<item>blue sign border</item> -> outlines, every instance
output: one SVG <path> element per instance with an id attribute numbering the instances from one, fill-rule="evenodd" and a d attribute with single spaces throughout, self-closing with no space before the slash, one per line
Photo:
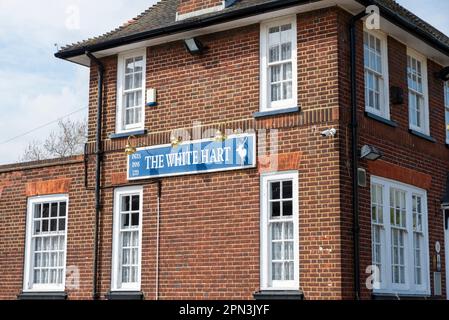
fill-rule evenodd
<path id="1" fill-rule="evenodd" d="M 203 170 L 195 170 L 175 173 L 171 173 L 156 175 L 149 175 L 134 177 L 130 177 L 130 170 L 131 156 L 127 156 L 127 177 L 128 181 L 132 181 L 150 179 L 166 177 L 171 177 L 204 174 L 209 173 L 231 171 L 249 169 L 257 167 L 257 144 L 256 137 L 255 133 L 251 133 L 247 134 L 237 134 L 229 136 L 227 140 L 232 139 L 239 139 L 248 137 L 252 138 L 253 143 L 252 148 L 252 157 L 253 163 L 246 165 L 236 165 L 232 167 L 228 167 L 215 169 Z M 212 138 L 210 139 L 193 140 L 180 143 L 177 148 L 180 148 L 185 145 L 190 145 L 199 143 L 203 143 L 207 142 L 212 143 L 217 142 Z M 146 147 L 142 147 L 137 149 L 137 153 L 142 151 L 169 147 L 172 148 L 171 144 L 166 144 L 162 145 L 158 145 Z"/>

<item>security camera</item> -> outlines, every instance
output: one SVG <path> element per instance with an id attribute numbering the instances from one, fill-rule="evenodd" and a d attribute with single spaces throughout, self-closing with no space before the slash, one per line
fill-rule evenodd
<path id="1" fill-rule="evenodd" d="M 335 137 L 335 136 L 337 132 L 338 131 L 334 128 L 333 128 L 326 130 L 321 133 L 322 136 L 325 137 Z"/>

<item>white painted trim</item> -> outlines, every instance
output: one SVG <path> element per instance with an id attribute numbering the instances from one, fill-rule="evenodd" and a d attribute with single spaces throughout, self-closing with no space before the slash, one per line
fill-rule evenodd
<path id="1" fill-rule="evenodd" d="M 367 97 L 365 97 L 365 109 L 366 111 L 377 115 L 388 120 L 391 118 L 390 111 L 390 104 L 389 81 L 389 69 L 388 38 L 387 34 L 379 30 L 367 30 L 364 23 L 364 31 L 372 35 L 380 40 L 382 48 L 381 47 L 382 71 L 383 84 L 381 100 L 382 99 L 381 111 L 379 112 L 375 109 L 367 106 L 366 101 Z"/>
<path id="2" fill-rule="evenodd" d="M 443 221 L 445 245 L 444 244 L 445 250 L 445 266 L 446 272 L 445 276 L 446 282 L 446 299 L 449 300 L 449 250 L 449 229 L 446 229 L 446 223 L 445 210 L 449 210 L 449 207 L 444 207 L 442 208 L 443 212 Z"/>
<path id="3" fill-rule="evenodd" d="M 297 44 L 297 15 L 289 16 L 266 21 L 260 24 L 260 95 L 260 112 L 275 111 L 299 106 L 298 105 L 298 68 L 297 61 L 298 57 Z M 273 103 L 269 103 L 269 93 L 270 89 L 268 81 L 268 75 L 269 71 L 268 64 L 268 54 L 269 56 L 268 39 L 269 35 L 268 32 L 271 27 L 290 23 L 292 24 L 292 60 L 291 58 L 292 66 L 292 99 L 284 100 Z"/>
<path id="4" fill-rule="evenodd" d="M 423 96 L 424 94 L 424 113 L 423 117 L 424 123 L 422 128 L 417 127 L 411 124 L 410 109 L 410 100 L 408 105 L 409 119 L 409 128 L 416 131 L 420 132 L 426 135 L 430 135 L 429 111 L 429 101 L 428 80 L 428 76 L 427 57 L 423 55 L 415 50 L 407 46 L 407 55 L 421 62 L 422 66 Z M 408 81 L 408 69 L 407 71 L 407 83 Z"/>
<path id="5" fill-rule="evenodd" d="M 145 126 L 146 96 L 146 74 L 147 70 L 146 55 L 146 48 L 138 48 L 140 49 L 125 52 L 118 55 L 117 75 L 116 116 L 116 133 L 119 134 L 139 130 L 143 130 Z M 124 127 L 123 122 L 124 111 L 123 106 L 124 86 L 125 76 L 124 78 L 125 68 L 125 62 L 128 58 L 143 56 L 142 92 L 142 116 L 141 123 L 130 126 Z"/>
<path id="6" fill-rule="evenodd" d="M 449 81 L 446 81 L 444 87 L 445 106 L 445 116 L 446 120 L 445 121 L 446 126 L 445 129 L 446 135 L 445 133 L 446 139 L 446 143 L 449 144 L 449 118 L 446 118 L 446 114 L 446 112 L 449 112 Z"/>
<path id="7" fill-rule="evenodd" d="M 67 260 L 68 227 L 69 225 L 69 198 L 67 194 L 56 194 L 58 195 L 39 196 L 28 198 L 27 205 L 26 230 L 25 251 L 25 257 L 23 273 L 24 274 L 23 281 L 23 292 L 63 292 L 65 289 L 66 280 Z M 60 285 L 37 285 L 31 286 L 31 270 L 33 263 L 32 259 L 33 259 L 31 246 L 33 227 L 33 208 L 34 204 L 46 202 L 57 202 L 60 201 L 66 201 L 65 234 L 64 260 L 63 279 L 63 283 Z"/>
<path id="8" fill-rule="evenodd" d="M 299 175 L 298 171 L 288 171 L 284 172 L 270 173 L 261 175 L 260 180 L 260 206 L 261 210 L 260 227 L 260 286 L 261 290 L 299 290 L 300 277 L 299 262 L 299 187 L 298 183 Z M 271 280 L 271 264 L 270 260 L 271 245 L 268 227 L 269 216 L 268 207 L 268 184 L 272 181 L 282 181 L 285 180 L 293 180 L 293 217 L 292 217 L 294 225 L 294 280 L 290 281 L 279 281 L 275 282 Z"/>
<path id="9" fill-rule="evenodd" d="M 252 137 L 254 142 L 254 146 L 253 153 L 254 164 L 250 165 L 241 166 L 237 166 L 234 168 L 224 168 L 207 170 L 195 172 L 184 172 L 169 174 L 164 174 L 150 177 L 151 178 L 171 177 L 178 176 L 195 175 L 200 174 L 220 172 L 241 170 L 255 168 L 257 167 L 257 141 L 255 133 L 250 134 L 241 134 L 229 135 L 228 139 L 248 137 Z M 214 142 L 214 138 L 207 138 L 205 139 L 187 141 L 180 143 L 178 148 L 181 148 L 182 145 L 205 142 Z M 150 178 L 147 176 L 141 177 L 129 177 L 129 166 L 130 162 L 127 158 L 127 179 L 130 181 L 142 180 Z M 137 151 L 156 149 L 156 148 L 171 147 L 171 144 L 165 144 L 163 145 L 156 145 L 154 146 L 137 148 Z"/>
<path id="10" fill-rule="evenodd" d="M 143 206 L 143 186 L 132 186 L 130 187 L 117 188 L 114 191 L 113 220 L 113 232 L 112 255 L 111 287 L 111 290 L 115 292 L 126 291 L 141 291 L 141 280 L 142 258 L 142 238 Z M 120 198 L 124 195 L 136 195 L 138 194 L 140 198 L 139 228 L 139 232 L 138 277 L 138 283 L 132 284 L 127 284 L 119 286 L 118 281 L 120 272 L 119 267 L 120 263 L 119 258 L 119 250 L 121 247 L 120 242 Z"/>
<path id="11" fill-rule="evenodd" d="M 375 288 L 372 292 L 380 294 L 392 294 L 423 295 L 430 296 L 430 269 L 429 248 L 428 215 L 427 191 L 419 188 L 396 181 L 379 177 L 371 176 L 371 184 L 383 185 L 383 208 L 384 216 L 383 223 L 385 236 L 382 238 L 386 241 L 382 246 L 382 265 L 386 267 L 382 271 L 383 276 L 380 290 Z M 405 244 L 405 285 L 393 285 L 391 282 L 391 229 L 389 203 L 390 196 L 389 191 L 391 187 L 399 189 L 406 192 L 406 211 L 407 233 L 407 241 Z M 417 195 L 422 197 L 423 201 L 423 235 L 424 239 L 422 248 L 423 252 L 422 268 L 423 276 L 423 285 L 417 287 L 414 283 L 414 261 L 413 238 L 412 195 Z"/>
<path id="12" fill-rule="evenodd" d="M 180 14 L 176 11 L 176 21 L 179 21 L 199 16 L 206 14 L 222 11 L 225 7 L 225 1 L 222 1 L 222 4 L 218 6 L 203 9 L 190 12 L 184 14 Z"/>

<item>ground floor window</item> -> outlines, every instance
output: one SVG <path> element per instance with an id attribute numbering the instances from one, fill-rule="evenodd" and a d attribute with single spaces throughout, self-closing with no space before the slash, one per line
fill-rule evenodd
<path id="1" fill-rule="evenodd" d="M 261 178 L 261 286 L 262 290 L 275 289 L 284 289 L 299 290 L 299 252 L 298 199 L 298 172 L 283 173 L 264 175 Z"/>
<path id="2" fill-rule="evenodd" d="M 142 219 L 142 203 L 143 191 L 142 187 L 128 187 L 115 190 L 114 211 L 113 242 L 113 253 L 112 290 L 136 291 L 140 290 L 141 259 Z"/>
<path id="3" fill-rule="evenodd" d="M 67 214 L 68 212 L 68 197 L 64 195 L 58 196 L 45 196 L 30 198 L 28 202 L 27 224 L 25 268 L 24 283 L 24 291 L 63 291 L 65 287 L 66 247 Z"/>
<path id="4" fill-rule="evenodd" d="M 397 182 L 372 176 L 371 183 L 371 213 L 372 235 L 372 264 L 378 269 L 374 291 L 382 293 L 430 294 L 429 281 L 429 263 L 427 221 L 427 195 L 425 190 L 420 189 Z"/>

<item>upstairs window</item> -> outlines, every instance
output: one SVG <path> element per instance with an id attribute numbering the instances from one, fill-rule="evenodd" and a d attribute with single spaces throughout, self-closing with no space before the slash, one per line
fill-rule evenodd
<path id="1" fill-rule="evenodd" d="M 449 144 L 449 82 L 448 80 L 445 84 L 444 92 L 445 98 L 445 108 L 446 126 L 446 143 Z"/>
<path id="2" fill-rule="evenodd" d="M 407 57 L 407 70 L 408 80 L 409 102 L 409 123 L 410 129 L 417 131 L 426 135 L 429 135 L 429 123 L 428 102 L 427 67 L 426 58 L 408 48 Z"/>
<path id="3" fill-rule="evenodd" d="M 125 54 L 119 56 L 118 65 L 117 106 L 117 124 L 116 122 L 117 133 L 121 133 L 136 130 L 140 130 L 144 129 L 145 84 L 146 60 L 145 50 L 140 50 Z"/>
<path id="4" fill-rule="evenodd" d="M 67 204 L 68 200 L 67 196 L 46 196 L 44 197 L 29 198 L 28 205 L 27 230 L 24 289 L 25 292 L 29 291 L 50 292 L 65 291 L 66 257 L 67 215 L 68 209 Z"/>
<path id="5" fill-rule="evenodd" d="M 297 107 L 297 41 L 296 16 L 290 18 L 262 24 L 261 27 L 261 111 L 273 111 Z"/>
<path id="6" fill-rule="evenodd" d="M 366 111 L 390 120 L 389 105 L 388 62 L 387 37 L 380 32 L 366 31 L 364 33 L 364 57 L 365 79 L 365 101 Z"/>

